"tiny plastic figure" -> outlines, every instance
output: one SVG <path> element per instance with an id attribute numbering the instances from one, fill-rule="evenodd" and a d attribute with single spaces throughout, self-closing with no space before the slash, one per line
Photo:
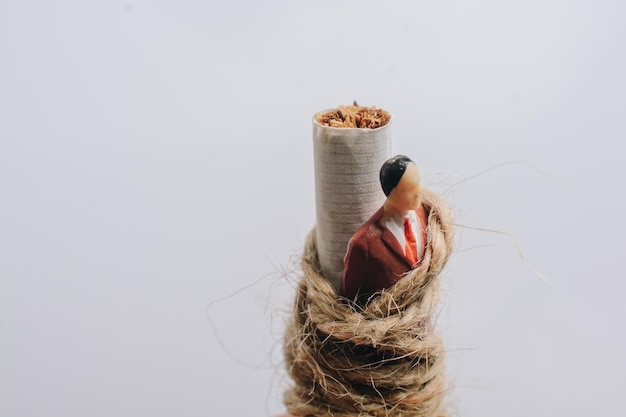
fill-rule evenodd
<path id="1" fill-rule="evenodd" d="M 382 289 L 389 288 L 408 272 L 419 265 L 427 244 L 427 213 L 421 202 L 420 172 L 414 162 L 406 156 L 398 155 L 386 161 L 380 169 L 380 181 L 384 192 L 387 197 L 383 206 L 365 223 L 357 230 L 349 242 L 344 262 L 344 267 L 342 280 L 344 297 L 365 302 L 369 296 Z"/>

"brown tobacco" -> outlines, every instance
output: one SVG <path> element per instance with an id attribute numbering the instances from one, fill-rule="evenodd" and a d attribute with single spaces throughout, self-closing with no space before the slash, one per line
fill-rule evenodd
<path id="1" fill-rule="evenodd" d="M 389 113 L 381 109 L 377 109 L 375 106 L 369 107 L 359 106 L 355 100 L 352 106 L 338 106 L 336 109 L 321 113 L 317 113 L 315 117 L 318 123 L 324 126 L 339 128 L 364 128 L 375 129 L 384 126 L 389 122 L 391 117 Z"/>

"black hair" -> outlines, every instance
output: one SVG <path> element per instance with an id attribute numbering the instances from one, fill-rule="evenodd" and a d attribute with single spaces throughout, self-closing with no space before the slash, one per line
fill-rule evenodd
<path id="1" fill-rule="evenodd" d="M 402 177 L 409 163 L 413 162 L 411 159 L 403 155 L 397 155 L 387 160 L 382 166 L 380 172 L 380 179 L 381 185 L 386 196 L 388 196 L 397 185 Z"/>

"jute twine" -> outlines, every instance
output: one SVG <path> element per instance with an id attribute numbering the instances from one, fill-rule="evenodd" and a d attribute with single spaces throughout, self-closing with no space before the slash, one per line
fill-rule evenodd
<path id="1" fill-rule="evenodd" d="M 373 416 L 416 417 L 449 415 L 444 400 L 447 385 L 444 372 L 444 349 L 442 341 L 434 332 L 432 316 L 439 297 L 439 274 L 450 256 L 453 246 L 453 232 L 450 215 L 444 203 L 433 193 L 424 190 L 423 203 L 429 212 L 428 231 L 428 245 L 421 264 L 388 289 L 375 294 L 366 305 L 360 306 L 340 296 L 320 272 L 316 246 L 316 234 L 312 230 L 307 239 L 302 261 L 303 275 L 298 285 L 293 315 L 288 324 L 284 346 L 287 368 L 295 384 L 285 394 L 285 403 L 290 413 L 301 417 L 316 416 L 357 417 Z"/>

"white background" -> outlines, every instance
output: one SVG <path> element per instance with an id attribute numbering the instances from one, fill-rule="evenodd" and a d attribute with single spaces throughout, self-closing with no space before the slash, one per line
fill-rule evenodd
<path id="1" fill-rule="evenodd" d="M 457 250 L 444 274 L 439 328 L 449 349 L 448 372 L 454 388 L 450 395 L 459 416 L 579 416 L 624 415 L 626 379 L 624 250 L 626 94 L 625 2 L 609 0 L 228 2 L 194 1 L 1 1 L 0 6 L 0 274 L 2 279 L 0 415 L 5 416 L 272 416 L 282 412 L 281 394 L 287 383 L 281 357 L 281 338 L 298 271 L 296 258 L 315 219 L 311 119 L 315 111 L 352 102 L 383 107 L 393 113 L 393 152 L 410 155 L 422 170 L 425 186 L 446 194 L 459 225 Z M 548 284 L 525 263 L 521 255 L 549 279 Z M 512 236 L 479 231 L 466 227 L 494 229 Z"/>

